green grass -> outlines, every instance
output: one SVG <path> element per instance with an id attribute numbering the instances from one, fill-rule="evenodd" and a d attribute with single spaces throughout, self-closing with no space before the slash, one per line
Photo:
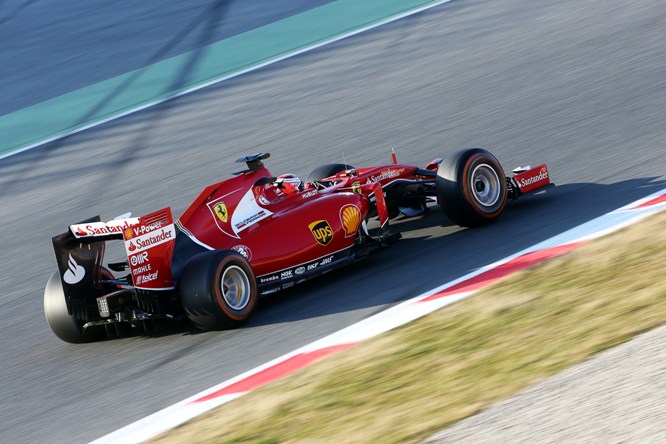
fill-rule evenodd
<path id="1" fill-rule="evenodd" d="M 518 274 L 458 303 L 336 355 L 219 408 L 159 437 L 156 442 L 262 443 L 302 442 L 417 442 L 433 433 L 573 364 L 583 361 L 598 352 L 621 343 L 666 321 L 666 280 L 664 272 L 666 261 L 666 214 L 661 214 L 622 231 L 590 243 L 570 254 Z"/>

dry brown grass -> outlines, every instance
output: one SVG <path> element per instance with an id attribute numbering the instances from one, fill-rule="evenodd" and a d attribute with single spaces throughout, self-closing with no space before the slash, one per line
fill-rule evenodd
<path id="1" fill-rule="evenodd" d="M 189 442 L 223 443 L 246 442 L 266 443 L 289 442 L 415 442 L 442 428 L 596 353 L 666 322 L 666 280 L 664 272 L 666 261 L 666 214 L 661 214 L 621 231 L 590 243 L 570 254 L 518 274 L 468 299 L 334 356 L 206 414 L 156 439 L 158 443 Z"/>

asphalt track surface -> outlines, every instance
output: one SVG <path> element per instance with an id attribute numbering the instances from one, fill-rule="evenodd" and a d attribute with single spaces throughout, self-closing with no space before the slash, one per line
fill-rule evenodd
<path id="1" fill-rule="evenodd" d="M 328 0 L 297 0 L 278 2 L 267 0 L 238 1 L 230 0 L 201 0 L 160 2 L 158 8 L 151 4 L 126 0 L 16 1 L 0 1 L 0 64 L 3 68 L 0 90 L 0 115 L 26 107 L 80 88 L 192 50 L 199 50 L 209 44 L 285 18 L 332 1 Z"/>
<path id="2" fill-rule="evenodd" d="M 417 294 L 660 189 L 666 185 L 666 48 L 662 42 L 666 5 L 657 1 L 620 2 L 476 1 L 452 2 L 162 105 L 0 162 L 1 289 L 0 300 L 1 370 L 0 436 L 9 442 L 84 442 L 102 435 Z M 364 165 L 388 161 L 388 146 L 396 146 L 401 162 L 423 164 L 444 152 L 466 146 L 484 146 L 495 153 L 507 169 L 520 164 L 547 162 L 558 187 L 545 195 L 513 204 L 498 224 L 478 230 L 459 230 L 435 212 L 423 218 L 395 224 L 401 230 L 411 229 L 398 244 L 361 263 L 262 301 L 255 316 L 242 330 L 202 334 L 182 328 L 151 336 L 135 336 L 89 345 L 67 345 L 52 335 L 42 315 L 42 289 L 55 264 L 49 238 L 73 222 L 100 213 L 106 220 L 131 209 L 137 216 L 170 204 L 178 215 L 201 188 L 238 168 L 230 160 L 259 149 L 273 153 L 268 165 L 274 173 L 293 172 L 304 175 L 315 165 L 341 160 L 340 149 L 344 147 L 347 163 Z M 107 258 L 121 250 L 109 248 Z"/>

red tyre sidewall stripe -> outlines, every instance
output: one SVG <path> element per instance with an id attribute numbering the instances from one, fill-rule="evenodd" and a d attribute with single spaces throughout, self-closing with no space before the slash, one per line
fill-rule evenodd
<path id="1" fill-rule="evenodd" d="M 248 304 L 242 311 L 238 312 L 232 311 L 224 302 L 221 290 L 221 279 L 224 268 L 235 258 L 231 257 L 226 257 L 218 266 L 215 275 L 215 282 L 214 293 L 216 301 L 218 305 L 224 313 L 232 319 L 239 321 L 243 321 L 248 317 L 247 313 L 251 313 L 257 299 L 250 297 Z M 250 285 L 250 291 L 256 293 L 254 278 L 253 274 L 248 272 L 241 262 L 240 264 L 237 264 L 247 275 Z"/>

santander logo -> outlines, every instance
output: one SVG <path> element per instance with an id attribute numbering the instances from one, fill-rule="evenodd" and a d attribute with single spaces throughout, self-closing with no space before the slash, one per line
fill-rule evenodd
<path id="1" fill-rule="evenodd" d="M 536 176 L 535 176 L 527 178 L 521 178 L 520 180 L 520 184 L 521 188 L 524 187 L 528 186 L 534 183 L 548 178 L 548 172 L 546 171 L 542 171 Z"/>
<path id="2" fill-rule="evenodd" d="M 63 279 L 66 283 L 71 285 L 75 284 L 79 282 L 84 278 L 85 274 L 85 269 L 77 263 L 74 259 L 70 253 L 68 263 L 68 270 L 63 274 Z"/>

